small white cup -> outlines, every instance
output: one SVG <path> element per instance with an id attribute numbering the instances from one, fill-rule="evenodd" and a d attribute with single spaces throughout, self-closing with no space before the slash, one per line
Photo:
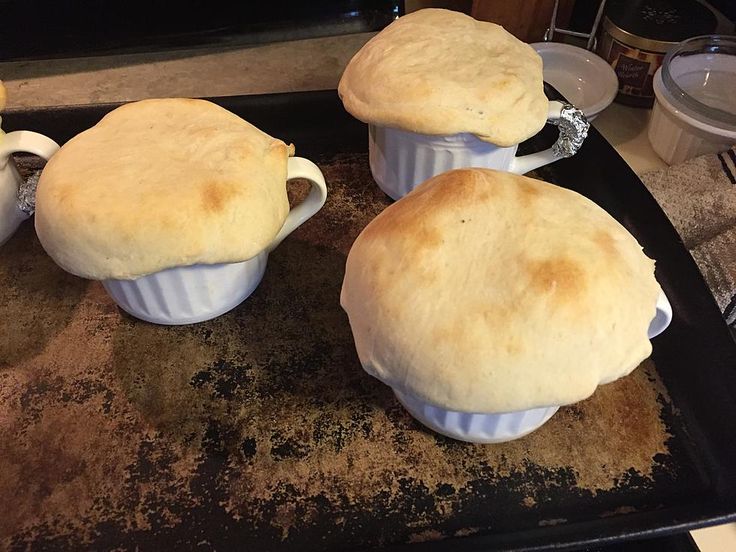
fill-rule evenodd
<path id="1" fill-rule="evenodd" d="M 447 136 L 424 135 L 388 127 L 369 125 L 369 161 L 372 174 L 379 187 L 394 200 L 398 200 L 428 178 L 452 169 L 470 167 L 488 168 L 522 174 L 576 153 L 586 136 L 589 125 L 581 111 L 569 105 L 556 101 L 549 101 L 548 122 L 559 126 L 561 136 L 550 149 L 519 157 L 515 156 L 518 146 L 500 147 L 484 141 L 472 134 L 465 133 Z M 575 118 L 575 124 L 570 123 Z"/>
<path id="2" fill-rule="evenodd" d="M 421 423 L 436 432 L 451 438 L 462 441 L 483 444 L 498 443 L 518 439 L 539 428 L 551 418 L 559 408 L 558 404 L 519 411 L 499 413 L 476 413 L 455 411 L 441 408 L 394 388 L 394 394 L 410 414 Z M 648 335 L 650 339 L 662 333 L 669 325 L 672 319 L 672 308 L 666 296 L 662 290 L 656 304 L 656 313 L 649 326 Z M 600 384 L 609 383 L 603 380 Z"/>
<path id="3" fill-rule="evenodd" d="M 140 319 L 157 324 L 176 325 L 195 323 L 211 319 L 227 312 L 241 303 L 256 289 L 264 274 L 269 252 L 279 245 L 289 234 L 320 210 L 326 201 L 327 190 L 323 175 L 317 166 L 307 159 L 295 157 L 288 160 L 287 180 L 301 178 L 309 180 L 312 187 L 304 201 L 290 211 L 281 229 L 266 249 L 254 257 L 243 262 L 175 267 L 130 280 L 103 279 L 102 284 L 108 293 L 123 310 Z"/>
<path id="4" fill-rule="evenodd" d="M 0 129 L 0 245 L 6 242 L 14 233 L 20 224 L 33 214 L 33 206 L 21 205 L 18 199 L 18 192 L 23 181 L 10 154 L 18 152 L 24 152 L 37 155 L 47 160 L 59 149 L 58 144 L 46 136 L 30 131 L 16 131 L 6 134 Z"/>

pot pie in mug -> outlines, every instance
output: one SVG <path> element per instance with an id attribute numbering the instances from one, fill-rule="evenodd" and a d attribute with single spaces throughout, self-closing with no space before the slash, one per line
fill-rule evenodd
<path id="1" fill-rule="evenodd" d="M 88 279 L 132 279 L 172 267 L 245 261 L 261 252 L 276 236 L 290 211 L 286 188 L 288 158 L 294 153 L 293 147 L 273 138 L 224 108 L 200 99 L 152 99 L 127 104 L 112 111 L 96 125 L 67 142 L 44 168 L 37 190 L 35 223 L 38 236 L 47 253 L 65 270 Z"/>
<path id="2" fill-rule="evenodd" d="M 531 178 L 485 169 L 459 169 L 435 176 L 386 209 L 367 225 L 349 251 L 340 302 L 348 315 L 359 359 L 365 370 L 400 393 L 449 411 L 473 413 L 504 413 L 573 403 L 589 397 L 598 386 L 627 375 L 652 353 L 648 332 L 661 291 L 654 275 L 654 261 L 648 258 L 635 238 L 603 209 L 578 193 Z"/>
<path id="3" fill-rule="evenodd" d="M 497 24 L 479 21 L 458 12 L 441 9 L 424 9 L 399 18 L 366 43 L 347 65 L 339 84 L 338 91 L 346 110 L 362 122 L 429 135 L 452 135 L 460 133 L 472 133 L 482 140 L 501 146 L 515 145 L 538 133 L 547 121 L 549 103 L 543 91 L 542 59 L 530 46 L 516 38 Z"/>
<path id="4" fill-rule="evenodd" d="M 44 168 L 36 196 L 36 230 L 42 246 L 63 269 L 86 278 L 101 280 L 110 297 L 126 312 L 148 322 L 170 325 L 190 324 L 212 319 L 235 308 L 254 292 L 265 273 L 268 255 L 282 240 L 321 209 L 327 199 L 327 187 L 320 169 L 309 160 L 293 156 L 294 147 L 270 136 L 228 111 L 209 101 L 186 99 L 153 99 L 127 104 L 110 112 L 98 124 L 67 142 Z M 310 181 L 310 191 L 300 204 L 290 209 L 286 181 L 297 177 Z"/>

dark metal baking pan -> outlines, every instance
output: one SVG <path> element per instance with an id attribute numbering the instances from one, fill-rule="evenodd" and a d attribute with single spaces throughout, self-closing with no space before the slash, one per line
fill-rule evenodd
<path id="1" fill-rule="evenodd" d="M 0 534 L 16 547 L 171 548 L 298 550 L 390 549 L 403 550 L 566 550 L 601 547 L 626 540 L 661 537 L 736 518 L 736 346 L 698 269 L 659 207 L 629 167 L 594 129 L 577 155 L 549 166 L 536 175 L 589 196 L 625 225 L 657 262 L 657 276 L 675 311 L 671 327 L 654 341 L 653 357 L 629 377 L 599 388 L 592 398 L 561 410 L 543 428 L 516 442 L 488 447 L 461 444 L 430 433 L 404 413 L 387 388 L 361 372 L 346 319 L 338 303 L 345 258 L 354 237 L 390 200 L 377 189 L 367 168 L 367 128 L 345 113 L 334 91 L 213 99 L 274 136 L 295 143 L 298 154 L 318 161 L 332 192 L 325 208 L 273 251 L 262 285 L 243 305 L 212 322 L 177 328 L 149 325 L 121 314 L 99 285 L 63 273 L 42 251 L 28 222 L 0 250 L 0 309 L 4 338 L 0 345 L 1 407 L 7 421 L 0 429 L 2 503 L 13 504 L 0 522 Z M 25 128 L 43 132 L 62 142 L 96 122 L 112 105 L 14 111 L 4 115 L 4 130 Z M 521 146 L 525 151 L 537 150 L 555 139 L 552 126 Z"/>

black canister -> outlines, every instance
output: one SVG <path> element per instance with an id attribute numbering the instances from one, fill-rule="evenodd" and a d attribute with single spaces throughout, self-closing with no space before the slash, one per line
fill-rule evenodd
<path id="1" fill-rule="evenodd" d="M 616 72 L 619 82 L 619 89 L 616 101 L 624 104 L 642 107 L 650 107 L 654 100 L 652 80 L 668 49 L 683 40 L 694 36 L 712 34 L 717 26 L 717 19 L 711 10 L 696 0 L 610 0 L 607 5 L 597 49 L 599 55 L 608 61 Z"/>

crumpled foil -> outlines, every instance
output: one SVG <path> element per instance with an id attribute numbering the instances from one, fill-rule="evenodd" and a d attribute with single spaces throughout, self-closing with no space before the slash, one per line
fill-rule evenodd
<path id="1" fill-rule="evenodd" d="M 29 216 L 33 215 L 35 211 L 35 200 L 37 185 L 41 174 L 41 170 L 34 172 L 26 181 L 21 183 L 18 190 L 17 199 L 17 204 L 20 210 Z"/>
<path id="2" fill-rule="evenodd" d="M 549 122 L 558 126 L 560 135 L 557 141 L 552 147 L 553 154 L 558 157 L 569 157 L 574 155 L 579 150 L 587 136 L 590 124 L 584 115 L 582 111 L 569 104 L 564 104 L 561 110 L 560 116 L 558 120 L 550 120 Z"/>

